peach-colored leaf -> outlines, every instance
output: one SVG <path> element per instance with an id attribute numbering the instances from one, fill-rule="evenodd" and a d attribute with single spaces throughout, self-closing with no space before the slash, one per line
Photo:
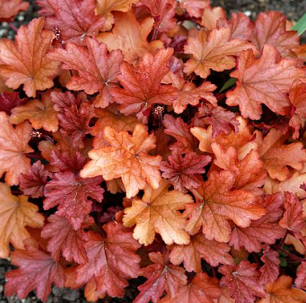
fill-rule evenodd
<path id="1" fill-rule="evenodd" d="M 120 49 L 122 52 L 126 61 L 132 64 L 137 63 L 140 58 L 148 52 L 153 53 L 156 49 L 163 48 L 163 42 L 159 40 L 148 42 L 147 38 L 153 27 L 154 21 L 153 19 L 149 17 L 139 22 L 132 11 L 124 14 L 122 13 L 114 13 L 115 25 L 111 32 L 102 33 L 97 36 L 97 40 L 106 44 L 109 50 L 113 50 Z"/>
<path id="2" fill-rule="evenodd" d="M 44 223 L 44 217 L 38 213 L 38 207 L 34 204 L 28 202 L 26 196 L 20 196 L 18 197 L 11 194 L 10 187 L 6 184 L 0 182 L 0 257 L 4 258 L 8 257 L 10 252 L 9 243 L 12 243 L 15 248 L 20 249 L 24 249 L 24 245 L 23 240 L 31 237 L 25 226 L 36 228 L 42 227 Z"/>
<path id="3" fill-rule="evenodd" d="M 125 214 L 123 218 L 123 222 L 125 226 L 130 227 L 136 225 L 134 229 L 133 237 L 138 240 L 141 244 L 148 245 L 154 241 L 155 233 L 159 233 L 166 244 L 171 244 L 175 243 L 180 244 L 188 244 L 190 240 L 188 233 L 184 229 L 186 225 L 186 220 L 179 211 L 185 209 L 185 205 L 193 202 L 192 196 L 173 190 L 169 191 L 170 184 L 166 181 L 162 181 L 160 187 L 155 190 L 148 186 L 144 190 L 144 195 L 141 199 L 137 198 L 133 199 L 131 207 L 125 208 Z"/>
<path id="4" fill-rule="evenodd" d="M 306 293 L 303 291 L 292 287 L 292 277 L 282 275 L 276 282 L 272 283 L 268 283 L 266 286 L 266 290 L 267 294 L 265 298 L 261 299 L 258 303 L 302 303 L 306 302 Z"/>
<path id="5" fill-rule="evenodd" d="M 59 123 L 56 114 L 56 112 L 53 107 L 53 102 L 50 96 L 50 91 L 44 93 L 41 97 L 41 102 L 37 99 L 31 100 L 24 105 L 16 107 L 12 110 L 11 115 L 9 119 L 10 123 L 15 124 L 19 124 L 25 121 L 25 120 L 29 120 L 33 127 L 33 128 L 38 129 L 42 128 L 46 130 L 46 131 L 55 132 L 58 130 L 58 125 Z"/>
<path id="6" fill-rule="evenodd" d="M 4 39 L 0 40 L 0 55 L 1 59 L 0 64 L 0 75 L 6 80 L 5 84 L 11 88 L 16 89 L 23 84 L 23 88 L 28 97 L 36 97 L 36 91 L 51 88 L 53 85 L 53 81 L 59 70 L 59 62 L 54 60 L 50 60 L 46 55 L 50 48 L 54 36 L 52 32 L 43 30 L 44 25 L 44 21 L 43 17 L 38 19 L 33 19 L 28 26 L 21 26 L 15 38 L 15 44 L 12 40 Z"/>
<path id="7" fill-rule="evenodd" d="M 81 177 L 86 178 L 102 175 L 104 179 L 108 181 L 117 178 L 121 178 L 125 187 L 127 197 L 130 198 L 136 195 L 140 189 L 144 189 L 147 183 L 155 189 L 158 189 L 161 178 L 159 168 L 161 160 L 161 156 L 151 156 L 148 154 L 151 149 L 155 148 L 155 139 L 154 135 L 148 135 L 146 127 L 141 124 L 137 124 L 132 135 L 125 131 L 117 132 L 111 127 L 104 128 L 104 138 L 111 146 L 89 151 L 89 156 L 92 160 L 86 164 L 80 173 Z"/>
<path id="8" fill-rule="evenodd" d="M 0 124 L 1 128 L 0 137 L 0 177 L 6 172 L 5 181 L 10 185 L 17 185 L 19 182 L 18 178 L 21 173 L 26 173 L 31 167 L 29 158 L 24 154 L 33 152 L 33 150 L 28 144 L 31 138 L 31 132 L 32 128 L 28 122 L 25 122 L 15 128 L 8 122 L 8 116 L 4 112 L 0 112 Z"/>

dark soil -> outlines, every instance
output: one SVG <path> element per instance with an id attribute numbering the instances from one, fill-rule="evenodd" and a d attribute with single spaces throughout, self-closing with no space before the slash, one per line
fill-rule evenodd
<path id="1" fill-rule="evenodd" d="M 286 15 L 288 19 L 295 21 L 299 20 L 306 11 L 306 0 L 211 0 L 212 6 L 222 6 L 228 13 L 240 11 L 253 18 L 253 20 L 260 11 L 275 10 L 280 11 Z M 71 302 L 80 303 L 88 302 L 84 299 L 83 290 L 76 290 L 60 289 L 54 286 L 47 302 L 48 303 L 67 303 Z M 5 273 L 13 269 L 8 260 L 0 260 L 0 303 L 32 303 L 41 302 L 33 293 L 25 300 L 20 300 L 14 297 L 10 298 L 5 298 L 4 293 Z M 20 13 L 14 20 L 13 25 L 18 29 L 22 24 L 26 24 L 31 20 L 37 16 L 37 8 L 35 5 L 35 1 L 29 0 L 30 6 L 28 11 Z M 137 281 L 132 281 L 131 285 L 127 289 L 125 298 L 121 299 L 114 299 L 106 298 L 98 302 L 103 303 L 128 303 L 132 302 L 135 295 L 135 291 L 137 287 Z M 14 37 L 15 33 L 5 21 L 0 24 L 0 38 L 6 37 L 11 39 Z"/>

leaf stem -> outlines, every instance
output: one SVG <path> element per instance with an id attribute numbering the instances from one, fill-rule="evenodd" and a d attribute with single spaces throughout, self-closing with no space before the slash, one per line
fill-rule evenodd
<path id="1" fill-rule="evenodd" d="M 291 258 L 296 261 L 303 262 L 305 262 L 306 260 L 306 259 L 302 258 L 299 257 L 293 254 L 292 254 L 284 249 L 278 245 L 274 245 L 274 246 L 276 249 L 281 251 L 286 254 Z"/>
<path id="2" fill-rule="evenodd" d="M 18 30 L 14 25 L 13 23 L 9 22 L 8 24 L 10 28 L 16 32 L 17 34 Z"/>

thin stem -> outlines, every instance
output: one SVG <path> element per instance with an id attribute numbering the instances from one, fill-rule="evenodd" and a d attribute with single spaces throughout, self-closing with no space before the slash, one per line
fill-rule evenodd
<path id="1" fill-rule="evenodd" d="M 285 241 L 288 234 L 288 230 L 287 229 L 285 234 L 278 245 L 280 246 L 278 247 L 283 247 Z"/>
<path id="2" fill-rule="evenodd" d="M 299 256 L 294 255 L 287 251 L 277 245 L 274 245 L 274 246 L 276 249 L 281 251 L 286 254 L 291 258 L 296 261 L 305 262 L 306 260 L 306 259 L 298 257 Z"/>
<path id="3" fill-rule="evenodd" d="M 15 31 L 17 34 L 18 29 L 15 27 L 13 23 L 8 23 L 9 27 Z"/>

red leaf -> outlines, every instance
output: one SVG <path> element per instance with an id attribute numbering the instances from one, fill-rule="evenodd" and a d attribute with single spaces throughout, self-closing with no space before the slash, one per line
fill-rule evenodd
<path id="1" fill-rule="evenodd" d="M 47 301 L 48 296 L 51 291 L 51 287 L 52 283 L 59 287 L 64 287 L 65 281 L 65 277 L 64 268 L 47 253 L 40 248 L 34 240 L 30 239 L 25 240 L 25 250 L 15 250 L 11 255 L 11 260 L 12 264 L 19 267 L 19 268 L 9 272 L 6 275 L 5 296 L 9 297 L 15 294 L 21 299 L 25 299 L 29 293 L 35 289 L 37 295 L 43 302 Z"/>
<path id="2" fill-rule="evenodd" d="M 56 215 L 51 215 L 48 219 L 49 223 L 44 226 L 41 233 L 42 238 L 49 239 L 47 248 L 54 260 L 58 261 L 60 257 L 61 253 L 68 262 L 75 262 L 80 264 L 84 264 L 88 261 L 84 245 L 87 238 L 86 234 L 82 228 L 87 227 L 93 223 L 93 221 L 90 217 L 85 219 L 81 229 L 75 231 L 67 219 L 60 217 Z"/>
<path id="3" fill-rule="evenodd" d="M 58 112 L 57 115 L 61 128 L 60 130 L 64 136 L 71 137 L 73 142 L 74 146 L 81 148 L 83 144 L 82 140 L 84 139 L 85 135 L 89 133 L 90 131 L 89 123 L 94 113 L 94 109 L 92 104 L 88 102 L 84 93 L 79 93 L 76 98 L 70 91 L 64 93 L 56 91 L 54 91 L 50 94 L 54 103 L 54 109 Z"/>
<path id="4" fill-rule="evenodd" d="M 87 216 L 92 211 L 92 201 L 88 199 L 91 198 L 101 202 L 103 197 L 104 190 L 99 186 L 103 179 L 100 177 L 90 178 L 84 179 L 73 173 L 68 171 L 64 172 L 56 173 L 53 178 L 45 187 L 45 192 L 44 209 L 47 210 L 59 204 L 56 214 L 59 216 L 64 217 L 69 221 L 75 230 L 79 229 Z"/>
<path id="5" fill-rule="evenodd" d="M 230 254 L 229 255 L 230 248 L 228 244 L 222 243 L 212 240 L 207 240 L 203 234 L 200 233 L 190 238 L 192 239 L 188 245 L 174 245 L 169 256 L 172 264 L 178 265 L 184 262 L 184 267 L 187 271 L 192 272 L 202 272 L 201 263 L 202 258 L 208 263 L 212 266 L 216 267 L 221 264 L 233 265 L 233 260 Z"/>
<path id="6" fill-rule="evenodd" d="M 196 188 L 200 186 L 202 179 L 201 174 L 205 174 L 205 170 L 203 167 L 207 165 L 211 161 L 211 157 L 206 155 L 199 155 L 194 152 L 183 153 L 178 149 L 172 150 L 172 154 L 168 157 L 168 161 L 161 162 L 160 168 L 162 172 L 162 177 L 169 180 L 176 190 L 185 193 L 187 189 Z"/>
<path id="7" fill-rule="evenodd" d="M 48 0 L 47 10 L 50 11 L 52 8 L 54 15 L 46 17 L 46 28 L 52 30 L 57 27 L 61 33 L 62 39 L 66 42 L 74 42 L 78 44 L 82 44 L 84 42 L 84 38 L 87 36 L 95 37 L 103 26 L 105 22 L 105 18 L 102 16 L 96 16 L 94 11 L 95 9 L 95 0 Z"/>
<path id="8" fill-rule="evenodd" d="M 123 57 L 120 50 L 113 51 L 108 54 L 106 45 L 103 43 L 99 43 L 94 39 L 88 37 L 85 41 L 86 41 L 87 48 L 72 43 L 68 43 L 65 45 L 65 49 L 57 48 L 49 55 L 50 58 L 63 62 L 63 68 L 69 70 L 74 70 L 78 71 L 78 75 L 71 78 L 66 86 L 70 90 L 78 91 L 83 90 L 88 94 L 93 94 L 99 92 L 99 94 L 95 99 L 94 103 L 96 107 L 105 107 L 114 102 L 111 94 L 114 86 L 116 86 L 119 70 Z"/>
<path id="9" fill-rule="evenodd" d="M 153 104 L 157 103 L 170 105 L 176 96 L 177 94 L 177 89 L 170 85 L 164 85 L 160 84 L 162 80 L 169 70 L 167 64 L 173 53 L 173 49 L 169 48 L 167 49 L 159 50 L 154 56 L 148 53 L 143 56 L 136 67 L 133 66 L 124 61 L 121 67 L 121 73 L 118 78 L 123 88 L 114 88 L 112 92 L 113 96 L 120 105 L 119 110 L 126 115 L 130 115 L 138 112 L 138 117 L 145 122 L 147 122 L 147 118 L 143 116 L 143 112 L 147 109 L 151 108 Z"/>
<path id="10" fill-rule="evenodd" d="M 141 3 L 148 7 L 150 9 L 151 13 L 155 20 L 155 24 L 154 24 L 157 31 L 162 32 L 167 32 L 174 28 L 176 26 L 175 11 L 177 5 L 176 1 L 172 0 L 141 0 Z"/>
<path id="11" fill-rule="evenodd" d="M 77 152 L 75 152 L 71 154 L 69 154 L 66 152 L 61 153 L 57 150 L 52 150 L 50 154 L 50 159 L 51 157 L 50 163 L 51 165 L 56 167 L 60 172 L 70 171 L 74 173 L 78 173 L 83 167 L 88 160 L 88 159 L 84 157 L 81 153 Z"/>
<path id="12" fill-rule="evenodd" d="M 96 283 L 96 289 L 100 294 L 100 298 L 102 298 L 107 294 L 112 297 L 123 297 L 124 293 L 124 289 L 128 284 L 126 279 L 135 278 L 138 276 L 140 257 L 134 253 L 141 246 L 138 242 L 132 238 L 132 234 L 120 224 L 112 222 L 102 226 L 106 233 L 106 237 L 102 237 L 98 234 L 91 231 L 88 234 L 88 242 L 85 244 L 88 258 L 88 263 L 78 266 L 76 283 L 85 283 L 93 279 Z"/>
<path id="13" fill-rule="evenodd" d="M 227 135 L 229 135 L 232 130 L 236 133 L 240 132 L 239 131 L 239 122 L 240 121 L 236 120 L 236 116 L 233 112 L 227 111 L 226 110 L 219 106 L 217 107 L 213 107 L 208 104 L 204 104 L 203 106 L 199 108 L 199 116 L 204 118 L 202 120 L 205 124 L 209 124 L 212 125 L 212 137 L 214 138 L 223 133 Z"/>
<path id="14" fill-rule="evenodd" d="M 258 281 L 260 274 L 256 269 L 256 264 L 252 264 L 247 261 L 242 261 L 237 265 L 224 265 L 217 270 L 224 275 L 220 282 L 221 287 L 228 287 L 230 290 L 230 294 L 231 298 L 234 298 L 236 303 L 254 303 L 257 296 L 261 297 L 265 297 L 265 292 L 263 287 Z"/>
<path id="15" fill-rule="evenodd" d="M 15 17 L 19 12 L 20 11 L 24 11 L 28 9 L 30 3 L 24 2 L 21 0 L 1 0 L 0 5 L 0 22 L 7 21 L 7 22 L 11 22 L 14 16 Z"/>
<path id="16" fill-rule="evenodd" d="M 272 283 L 276 281 L 279 275 L 279 266 L 281 262 L 280 258 L 279 260 L 279 255 L 277 251 L 272 250 L 269 246 L 265 246 L 265 247 L 262 258 L 260 259 L 265 263 L 260 269 L 261 275 L 259 279 L 259 283 L 263 285 L 267 285 L 267 283 L 272 282 Z"/>
<path id="17" fill-rule="evenodd" d="M 150 259 L 154 264 L 148 266 L 140 270 L 139 275 L 144 276 L 148 279 L 146 282 L 138 287 L 140 293 L 133 302 L 136 303 L 147 303 L 151 300 L 153 303 L 157 303 L 165 290 L 171 298 L 176 297 L 179 287 L 187 283 L 187 278 L 184 269 L 178 266 L 173 265 L 169 264 L 169 258 L 167 254 L 163 255 L 159 252 L 153 252 L 149 254 Z"/>
<path id="18" fill-rule="evenodd" d="M 47 183 L 47 178 L 51 176 L 49 172 L 45 170 L 44 165 L 42 165 L 40 161 L 36 161 L 31 167 L 30 171 L 26 174 L 21 174 L 19 177 L 20 186 L 26 196 L 27 195 L 36 198 L 42 197 L 44 192 L 44 187 Z"/>
<path id="19" fill-rule="evenodd" d="M 9 92 L 2 92 L 4 93 L 0 93 L 0 111 L 5 111 L 9 116 L 10 114 L 12 109 L 18 106 L 23 104 L 26 100 L 27 99 L 20 99 L 19 97 L 19 93 L 17 92 L 7 93 Z"/>
<path id="20" fill-rule="evenodd" d="M 164 118 L 163 123 L 165 127 L 165 133 L 175 138 L 178 142 L 171 146 L 170 149 L 182 149 L 182 152 L 189 151 L 193 151 L 197 149 L 198 144 L 195 138 L 191 133 L 189 129 L 191 128 L 185 123 L 181 117 L 175 118 L 173 116 L 169 115 L 165 115 Z"/>
<path id="21" fill-rule="evenodd" d="M 286 191 L 284 194 L 285 198 L 284 207 L 285 205 L 285 212 L 282 219 L 279 221 L 280 226 L 294 232 L 294 233 L 298 233 L 305 227 L 305 223 L 303 217 L 303 209 L 302 204 L 298 199 L 296 196 L 291 193 Z"/>
<path id="22" fill-rule="evenodd" d="M 305 289 L 306 287 L 306 262 L 302 262 L 300 266 L 297 271 L 297 276 L 294 282 L 297 287 Z"/>

